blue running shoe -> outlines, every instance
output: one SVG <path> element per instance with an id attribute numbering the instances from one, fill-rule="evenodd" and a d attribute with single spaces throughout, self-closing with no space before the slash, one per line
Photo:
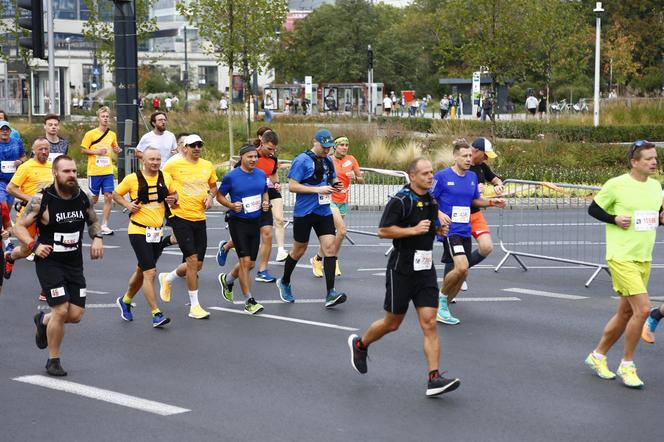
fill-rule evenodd
<path id="1" fill-rule="evenodd" d="M 448 306 L 448 300 L 447 296 L 442 296 L 442 294 L 439 298 L 439 306 L 436 318 L 437 321 L 448 325 L 456 325 L 460 323 L 460 320 L 457 318 L 452 316 Z"/>
<path id="2" fill-rule="evenodd" d="M 224 250 L 224 246 L 228 243 L 224 240 L 219 242 L 218 249 L 216 256 L 216 259 L 219 266 L 225 266 L 226 261 L 228 254 L 228 252 Z"/>
<path id="3" fill-rule="evenodd" d="M 325 308 L 331 308 L 335 306 L 345 302 L 347 298 L 346 294 L 341 292 L 337 292 L 333 287 L 328 293 L 326 297 Z"/>
<path id="4" fill-rule="evenodd" d="M 267 270 L 261 272 L 257 272 L 255 279 L 255 281 L 261 282 L 270 283 L 276 282 L 277 278 L 270 273 L 269 270 L 265 269 Z"/>
<path id="5" fill-rule="evenodd" d="M 131 311 L 131 304 L 127 304 L 123 302 L 123 296 L 121 296 L 117 298 L 116 303 L 120 309 L 121 311 L 121 316 L 123 320 L 128 321 L 128 322 L 133 320 L 133 315 Z"/>
<path id="6" fill-rule="evenodd" d="M 279 292 L 280 297 L 283 302 L 290 303 L 294 303 L 295 299 L 292 293 L 290 284 L 286 285 L 282 281 L 280 277 L 276 282 Z"/>
<path id="7" fill-rule="evenodd" d="M 162 312 L 159 312 L 154 315 L 153 314 L 152 322 L 153 328 L 159 328 L 164 325 L 168 324 L 170 322 L 170 318 L 164 316 Z"/>

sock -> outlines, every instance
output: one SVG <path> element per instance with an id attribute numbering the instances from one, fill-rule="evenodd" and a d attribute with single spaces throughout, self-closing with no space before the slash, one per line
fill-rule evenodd
<path id="1" fill-rule="evenodd" d="M 595 351 L 593 351 L 592 354 L 595 359 L 602 360 L 606 358 L 606 356 L 602 354 Z"/>
<path id="2" fill-rule="evenodd" d="M 246 298 L 246 302 L 253 303 L 255 303 L 255 301 L 251 293 L 246 293 L 248 294 L 243 294 L 245 297 Z"/>
<path id="3" fill-rule="evenodd" d="M 659 307 L 658 309 L 653 309 L 650 314 L 650 317 L 659 322 L 664 316 L 661 312 Z"/>
<path id="4" fill-rule="evenodd" d="M 165 279 L 168 283 L 172 283 L 179 277 L 176 272 L 176 270 L 174 270 L 168 274 Z"/>
<path id="5" fill-rule="evenodd" d="M 125 293 L 125 294 L 122 299 L 122 302 L 129 305 L 130 304 L 132 303 L 132 298 L 129 297 L 128 294 Z"/>
<path id="6" fill-rule="evenodd" d="M 622 358 L 620 365 L 620 367 L 627 367 L 632 365 L 635 363 L 632 361 L 626 361 L 623 359 Z"/>
<path id="7" fill-rule="evenodd" d="M 289 285 L 290 283 L 290 278 L 295 267 L 297 263 L 297 261 L 290 256 L 290 254 L 286 257 L 284 268 L 284 273 L 281 279 L 283 284 Z"/>
<path id="8" fill-rule="evenodd" d="M 199 305 L 198 296 L 198 290 L 188 290 L 188 295 L 189 293 L 191 307 L 194 307 Z"/>
<path id="9" fill-rule="evenodd" d="M 158 308 L 155 309 L 151 311 L 151 312 L 153 316 L 155 316 L 160 313 L 161 313 L 160 309 Z"/>
<path id="10" fill-rule="evenodd" d="M 446 276 L 449 272 L 453 270 L 454 266 L 454 264 L 452 263 L 445 263 L 444 272 L 444 276 Z"/>
<path id="11" fill-rule="evenodd" d="M 317 254 L 314 257 L 315 260 L 318 261 L 322 261 L 323 259 L 322 257 Z"/>
<path id="12" fill-rule="evenodd" d="M 236 278 L 234 277 L 233 277 L 232 273 L 227 273 L 225 277 L 227 284 L 229 284 L 229 285 L 233 284 Z"/>
<path id="13" fill-rule="evenodd" d="M 323 265 L 327 291 L 334 289 L 335 270 L 337 258 L 336 256 L 334 257 L 323 257 Z"/>
<path id="14" fill-rule="evenodd" d="M 368 347 L 363 343 L 361 338 L 359 338 L 356 345 L 359 350 L 366 351 Z"/>
<path id="15" fill-rule="evenodd" d="M 471 254 L 470 258 L 469 259 L 469 267 L 472 267 L 478 264 L 483 261 L 486 257 L 482 256 L 479 252 L 478 250 L 474 250 Z"/>
<path id="16" fill-rule="evenodd" d="M 285 248 L 283 247 L 278 247 L 278 253 L 285 252 Z"/>
<path id="17" fill-rule="evenodd" d="M 436 369 L 429 372 L 429 381 L 433 380 L 434 378 L 439 377 L 439 373 L 438 369 Z"/>

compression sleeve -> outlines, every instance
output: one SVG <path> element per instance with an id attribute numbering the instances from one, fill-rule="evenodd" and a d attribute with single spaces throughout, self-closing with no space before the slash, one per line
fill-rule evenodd
<path id="1" fill-rule="evenodd" d="M 605 223 L 615 224 L 615 216 L 610 214 L 603 209 L 593 200 L 588 209 L 588 214 L 596 219 Z"/>

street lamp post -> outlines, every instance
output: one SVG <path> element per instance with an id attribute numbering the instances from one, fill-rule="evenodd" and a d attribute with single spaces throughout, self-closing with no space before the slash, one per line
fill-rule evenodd
<path id="1" fill-rule="evenodd" d="M 596 16 L 596 31 L 595 54 L 595 67 L 594 90 L 594 107 L 593 111 L 594 117 L 593 122 L 595 127 L 599 127 L 600 97 L 600 40 L 601 18 L 601 14 L 605 11 L 602 7 L 602 2 L 596 2 L 596 6 L 593 11 Z"/>

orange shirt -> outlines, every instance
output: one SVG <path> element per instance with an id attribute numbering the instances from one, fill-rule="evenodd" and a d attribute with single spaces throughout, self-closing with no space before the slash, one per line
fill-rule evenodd
<path id="1" fill-rule="evenodd" d="M 359 164 L 355 158 L 351 155 L 348 154 L 341 158 L 338 158 L 332 154 L 330 157 L 333 161 L 337 178 L 343 183 L 343 192 L 332 193 L 332 201 L 339 204 L 348 202 L 348 192 L 350 184 L 352 172 L 355 170 L 359 169 Z"/>
<path id="2" fill-rule="evenodd" d="M 269 179 L 270 176 L 277 172 L 278 168 L 278 161 L 276 157 L 272 155 L 266 156 L 261 155 L 259 150 L 258 152 L 258 159 L 256 165 L 257 168 L 263 171 L 266 175 L 268 177 L 267 182 L 269 187 L 274 187 L 273 183 Z"/>

